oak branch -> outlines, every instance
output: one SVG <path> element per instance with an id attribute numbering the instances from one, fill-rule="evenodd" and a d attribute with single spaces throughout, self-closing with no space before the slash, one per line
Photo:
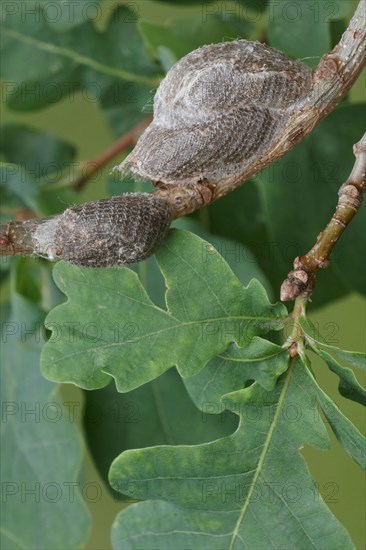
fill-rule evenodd
<path id="1" fill-rule="evenodd" d="M 263 152 L 260 147 L 258 155 L 251 157 L 239 173 L 224 174 L 212 184 L 208 181 L 183 184 L 155 182 L 156 188 L 149 198 L 144 194 L 124 195 L 73 207 L 58 215 L 43 219 L 37 218 L 21 221 L 11 221 L 0 226 L 0 255 L 39 255 L 52 260 L 58 258 L 85 266 L 114 266 L 139 261 L 151 254 L 164 236 L 171 220 L 186 215 L 223 196 L 283 156 L 312 131 L 315 126 L 336 107 L 352 86 L 365 65 L 366 59 L 366 31 L 365 24 L 366 0 L 360 0 L 354 15 L 340 41 L 333 50 L 322 57 L 318 66 L 310 76 L 310 84 L 298 107 L 286 119 L 275 138 Z M 126 222 L 132 218 L 128 212 L 131 200 L 136 208 L 136 200 L 141 200 L 138 217 L 134 217 L 132 224 Z M 96 258 L 103 258 L 103 245 L 108 247 L 108 262 L 97 264 Z M 119 150 L 119 145 L 100 157 L 100 162 L 110 158 Z M 148 219 L 155 237 L 152 241 L 149 237 L 149 227 L 145 227 Z M 133 238 L 138 240 L 132 244 L 133 254 L 129 257 L 128 250 Z M 162 210 L 166 212 L 164 223 L 160 223 Z M 89 226 L 87 217 L 88 211 L 93 213 Z M 147 235 L 146 242 L 142 242 L 142 235 Z M 158 235 L 155 227 L 162 227 Z M 103 226 L 103 235 L 97 234 Z M 119 250 L 113 255 L 113 246 Z M 133 136 L 132 132 L 128 140 L 129 145 Z M 82 186 L 85 182 L 78 182 L 78 186 Z M 67 231 L 63 231 L 70 220 Z M 256 46 L 253 51 L 260 49 Z"/>

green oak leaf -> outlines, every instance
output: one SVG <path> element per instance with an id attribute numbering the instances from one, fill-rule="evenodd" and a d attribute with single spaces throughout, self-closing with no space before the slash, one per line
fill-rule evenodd
<path id="1" fill-rule="evenodd" d="M 366 354 L 362 352 L 359 352 L 344 350 L 331 346 L 324 346 L 329 349 L 340 359 L 346 361 L 351 365 L 355 367 L 359 368 L 365 371 L 366 369 Z"/>
<path id="2" fill-rule="evenodd" d="M 344 449 L 361 468 L 366 472 L 366 439 L 357 429 L 348 418 L 344 416 L 338 407 L 320 387 L 314 379 L 314 384 L 320 407 L 332 429 L 336 437 Z M 304 356 L 303 360 L 305 365 L 309 368 L 311 368 L 310 362 L 308 358 Z M 355 392 L 351 384 L 346 388 L 351 394 Z M 363 392 L 363 400 L 364 398 L 365 392 Z"/>
<path id="3" fill-rule="evenodd" d="M 150 299 L 135 273 L 128 269 L 82 269 L 60 262 L 54 269 L 55 282 L 69 298 L 68 302 L 57 307 L 47 316 L 46 327 L 54 332 L 42 352 L 42 369 L 45 376 L 52 380 L 72 382 L 86 389 L 94 389 L 107 385 L 113 375 L 118 391 L 129 391 L 155 378 L 175 364 L 183 377 L 195 375 L 211 359 L 225 350 L 230 343 L 236 342 L 240 347 L 248 343 L 255 337 L 282 328 L 287 312 L 283 304 L 271 305 L 261 284 L 253 279 L 245 289 L 213 247 L 207 255 L 207 242 L 185 231 L 172 230 L 155 255 L 167 286 L 166 299 L 167 310 L 157 307 Z"/>
<path id="4" fill-rule="evenodd" d="M 67 549 L 80 548 L 87 540 L 89 528 L 89 516 L 81 496 L 80 472 L 83 451 L 80 438 L 74 425 L 70 422 L 69 411 L 62 406 L 57 386 L 45 380 L 39 371 L 40 352 L 44 339 L 43 324 L 44 314 L 37 304 L 40 298 L 33 277 L 40 278 L 42 266 L 16 261 L 12 265 L 11 315 L 2 321 L 2 336 L 1 387 L 3 408 L 1 438 L 2 455 L 1 460 L 2 498 L 1 529 L 1 547 L 12 549 L 34 548 Z"/>
<path id="5" fill-rule="evenodd" d="M 255 380 L 265 389 L 269 391 L 274 389 L 277 379 L 288 367 L 289 357 L 287 350 L 259 337 L 254 337 L 252 341 L 243 348 L 239 348 L 234 344 L 212 360 L 194 376 L 186 378 L 184 382 L 191 397 L 198 407 L 214 413 L 221 412 L 220 399 L 222 395 L 243 388 L 248 383 Z"/>
<path id="6" fill-rule="evenodd" d="M 329 442 L 326 430 L 317 412 L 317 396 L 312 375 L 299 359 L 281 376 L 274 390 L 267 392 L 258 383 L 223 396 L 223 404 L 241 417 L 239 427 L 231 436 L 197 446 L 163 446 L 147 449 L 126 451 L 112 463 L 110 474 L 110 482 L 114 488 L 137 499 L 148 499 L 148 502 L 135 504 L 117 515 L 112 531 L 112 540 L 114 549 L 163 548 L 191 548 L 224 550 L 238 548 L 296 548 L 349 549 L 354 547 L 348 534 L 331 513 L 319 495 L 298 449 L 307 443 L 321 449 L 328 449 Z"/>
<path id="7" fill-rule="evenodd" d="M 189 231 L 197 235 L 207 243 L 203 247 L 202 259 L 205 261 L 208 256 L 217 250 L 222 258 L 226 261 L 235 275 L 244 286 L 248 285 L 252 279 L 257 279 L 264 287 L 268 295 L 270 300 L 275 299 L 269 282 L 260 268 L 254 254 L 245 246 L 235 239 L 229 239 L 211 232 L 195 218 L 188 216 L 176 220 L 172 223 L 172 227 Z"/>
<path id="8" fill-rule="evenodd" d="M 338 388 L 341 395 L 347 398 L 366 406 L 366 391 L 358 381 L 354 373 L 350 368 L 344 367 L 328 353 L 317 347 L 312 347 L 313 351 L 322 358 L 332 372 L 333 372 L 340 378 Z"/>
<path id="9" fill-rule="evenodd" d="M 327 342 L 321 335 L 319 331 L 311 321 L 302 317 L 299 318 L 299 323 L 305 335 L 311 343 L 315 343 L 327 349 L 341 359 L 347 362 L 353 366 L 361 369 L 366 371 L 366 354 L 362 352 L 343 350 L 329 344 Z"/>
<path id="10" fill-rule="evenodd" d="M 352 369 L 342 366 L 330 353 L 334 355 L 339 359 L 346 362 L 354 367 L 366 370 L 366 354 L 358 352 L 343 350 L 328 344 L 324 338 L 319 333 L 319 331 L 310 320 L 300 317 L 299 324 L 304 333 L 309 345 L 314 352 L 323 359 L 331 371 L 335 373 L 339 378 L 339 390 L 340 394 L 347 398 L 357 402 L 366 406 L 366 390 L 358 381 Z"/>
<path id="11" fill-rule="evenodd" d="M 22 112 L 39 110 L 56 103 L 64 98 L 71 97 L 80 90 L 81 80 L 79 67 L 72 69 L 67 67 L 56 74 L 36 80 L 27 80 L 26 83 L 22 82 L 4 82 L 4 101 L 9 109 Z"/>
<path id="12" fill-rule="evenodd" d="M 318 387 L 318 399 L 322 410 L 336 437 L 344 449 L 359 466 L 366 472 L 366 440 L 353 424 L 342 413 L 332 400 L 331 401 L 325 392 Z"/>
<path id="13" fill-rule="evenodd" d="M 109 57 L 115 66 L 120 67 L 134 75 L 147 76 L 156 74 L 157 66 L 147 54 L 144 42 L 137 27 L 138 19 L 138 14 L 134 9 L 134 3 L 130 4 L 117 6 L 110 16 L 107 28 L 104 34 L 104 38 L 105 44 L 103 49 L 105 58 Z M 144 84 L 151 85 L 152 81 L 147 80 Z"/>
<path id="14" fill-rule="evenodd" d="M 264 10 L 269 0 L 238 0 L 238 5 L 243 4 L 252 10 L 257 7 L 260 11 Z M 193 5 L 197 3 L 196 0 L 160 0 L 158 1 L 163 2 L 180 5 Z M 220 8 L 226 8 L 225 3 L 223 6 L 219 5 L 217 6 L 208 4 L 207 10 L 211 13 L 219 12 Z M 226 7 L 229 14 L 230 14 L 233 8 L 230 4 Z"/>
<path id="15" fill-rule="evenodd" d="M 187 393 L 194 399 L 192 390 L 205 384 L 205 375 L 197 375 L 182 381 L 176 369 L 169 369 L 166 373 L 137 389 L 127 393 L 118 393 L 113 383 L 99 390 L 85 392 L 86 407 L 84 423 L 90 451 L 98 470 L 107 484 L 108 470 L 113 459 L 123 450 L 162 444 L 195 444 L 219 438 L 232 432 L 236 424 L 236 417 L 228 411 L 223 411 L 218 398 L 215 404 L 213 397 L 206 391 L 197 404 L 202 413 L 193 405 Z M 174 222 L 175 227 L 190 230 L 207 241 L 207 254 L 211 253 L 209 243 L 213 244 L 227 260 L 231 268 L 243 285 L 247 285 L 253 277 L 266 282 L 249 251 L 241 244 L 210 234 L 195 220 L 185 217 Z M 163 277 L 154 258 L 150 258 L 133 267 L 154 303 L 163 308 L 165 303 L 165 287 Z M 268 383 L 272 389 L 276 376 L 275 369 L 265 368 L 264 360 L 245 364 L 245 373 L 264 382 L 268 379 Z M 283 349 L 259 338 L 254 338 L 253 343 L 258 340 L 257 347 L 261 341 L 270 361 L 275 360 Z M 253 346 L 250 344 L 241 351 L 248 349 L 248 354 L 253 353 Z M 211 376 L 210 370 L 205 367 L 201 372 Z M 238 372 L 237 379 L 242 387 L 242 380 Z M 120 187 L 115 186 L 115 192 L 121 192 Z M 120 501 L 123 495 L 115 493 Z M 231 384 L 228 391 L 234 388 Z M 140 191 L 150 191 L 147 188 Z"/>
<path id="16" fill-rule="evenodd" d="M 158 378 L 128 393 L 117 393 L 114 383 L 95 391 L 85 391 L 85 403 L 84 424 L 89 450 L 98 469 L 108 488 L 108 472 L 112 461 L 124 450 L 164 444 L 197 444 L 229 435 L 237 427 L 237 417 L 227 411 L 221 415 L 212 414 L 208 411 L 203 413 L 194 406 L 175 368 L 169 370 Z M 120 501 L 123 495 L 116 493 Z"/>

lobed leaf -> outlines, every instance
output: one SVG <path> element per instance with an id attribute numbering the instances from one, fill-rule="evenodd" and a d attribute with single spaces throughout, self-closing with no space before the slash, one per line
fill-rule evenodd
<path id="1" fill-rule="evenodd" d="M 353 366 L 365 370 L 366 364 L 366 354 L 360 352 L 356 352 L 343 350 L 328 344 L 311 321 L 300 316 L 299 323 L 312 350 L 323 359 L 331 371 L 335 373 L 339 378 L 339 390 L 340 394 L 347 398 L 357 402 L 366 406 L 366 391 L 358 381 L 354 373 L 350 368 L 344 367 L 329 353 L 321 348 L 324 348 L 332 353 L 337 357 Z"/>
<path id="2" fill-rule="evenodd" d="M 279 376 L 288 368 L 289 358 L 288 352 L 281 347 L 259 337 L 254 337 L 250 343 L 243 348 L 239 348 L 233 344 L 217 357 L 213 359 L 195 376 L 186 378 L 184 382 L 191 397 L 198 407 L 213 412 L 221 412 L 220 399 L 222 395 L 242 388 L 255 380 L 266 390 L 272 391 Z"/>
<path id="3" fill-rule="evenodd" d="M 317 355 L 319 355 L 325 362 L 331 371 L 338 375 L 339 379 L 340 379 L 338 388 L 341 395 L 347 398 L 366 406 L 366 390 L 359 383 L 353 371 L 349 368 L 341 366 L 330 354 L 319 348 L 314 348 L 313 349 Z"/>
<path id="4" fill-rule="evenodd" d="M 322 410 L 339 442 L 345 450 L 358 465 L 365 471 L 366 469 L 366 440 L 353 424 L 341 412 L 334 402 L 329 399 L 325 392 L 318 387 L 318 397 L 320 404 Z"/>
<path id="5" fill-rule="evenodd" d="M 329 348 L 339 359 L 346 361 L 351 365 L 355 367 L 359 368 L 366 371 L 366 354 L 362 352 L 359 352 L 344 350 L 331 346 L 324 346 Z"/>
<path id="6" fill-rule="evenodd" d="M 344 529 L 330 512 L 318 494 L 307 468 L 299 453 L 299 449 L 305 442 L 323 449 L 328 447 L 328 437 L 323 423 L 318 421 L 316 396 L 313 377 L 305 366 L 298 359 L 283 375 L 273 391 L 268 392 L 255 383 L 251 386 L 223 396 L 225 406 L 240 416 L 239 428 L 231 436 L 199 446 L 163 446 L 148 449 L 127 451 L 115 460 L 110 470 L 110 482 L 115 489 L 138 498 L 150 500 L 132 506 L 118 515 L 112 530 L 113 547 L 126 549 L 149 548 L 213 548 L 217 549 L 250 548 L 332 548 L 336 549 L 353 548 L 352 542 Z"/>
<path id="7" fill-rule="evenodd" d="M 314 342 L 334 353 L 338 358 L 347 362 L 353 366 L 361 369 L 366 371 L 366 354 L 362 352 L 343 350 L 329 344 L 326 341 L 319 333 L 319 332 L 312 322 L 300 316 L 299 323 L 302 329 L 312 345 L 313 341 Z"/>
<path id="8" fill-rule="evenodd" d="M 237 423 L 237 417 L 228 411 L 224 411 L 221 402 L 206 391 L 197 404 L 202 411 L 198 411 L 188 396 L 186 389 L 193 398 L 192 389 L 200 388 L 205 382 L 205 377 L 200 375 L 185 380 L 187 390 L 176 369 L 170 369 L 160 377 L 128 393 L 118 393 L 112 383 L 96 391 L 85 392 L 86 405 L 85 426 L 90 451 L 97 468 L 107 483 L 109 467 L 112 461 L 122 450 L 167 443 L 172 444 L 197 444 L 227 435 L 233 431 Z M 178 228 L 189 230 L 207 240 L 205 254 L 212 254 L 211 243 L 226 257 L 231 268 L 244 286 L 254 277 L 266 282 L 248 250 L 238 243 L 209 234 L 199 223 L 189 218 L 184 218 L 173 222 Z M 153 257 L 133 267 L 155 304 L 163 308 L 165 291 L 164 279 Z M 265 360 L 244 365 L 246 374 L 252 370 L 252 377 L 262 380 L 268 377 L 269 384 L 275 380 L 276 375 L 264 367 Z M 254 339 L 262 342 L 268 352 L 284 352 L 281 348 L 258 338 Z M 245 382 L 238 374 L 238 383 L 241 388 Z M 248 344 L 250 349 L 253 353 L 252 345 Z M 120 192 L 120 187 L 114 190 Z M 208 370 L 204 367 L 201 372 Z"/>
<path id="9" fill-rule="evenodd" d="M 167 311 L 157 307 L 150 299 L 135 273 L 128 269 L 81 269 L 62 263 L 57 264 L 54 270 L 56 284 L 69 298 L 68 302 L 57 307 L 47 316 L 46 325 L 54 333 L 42 352 L 42 369 L 45 376 L 52 380 L 72 382 L 87 389 L 94 389 L 105 386 L 113 375 L 119 391 L 129 391 L 155 378 L 175 364 L 183 377 L 194 375 L 212 358 L 219 354 L 233 341 L 242 347 L 254 337 L 282 327 L 287 312 L 283 304 L 271 305 L 262 286 L 254 280 L 244 289 L 226 263 L 213 248 L 207 255 L 207 243 L 185 231 L 173 230 L 160 248 L 156 256 L 167 285 L 166 297 Z"/>

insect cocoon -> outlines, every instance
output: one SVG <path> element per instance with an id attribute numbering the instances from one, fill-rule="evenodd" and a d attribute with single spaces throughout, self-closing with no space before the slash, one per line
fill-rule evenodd
<path id="1" fill-rule="evenodd" d="M 60 215 L 39 226 L 33 238 L 35 252 L 50 259 L 59 258 L 79 266 L 92 267 L 107 267 L 120 266 L 140 261 L 151 255 L 167 233 L 171 220 L 171 213 L 169 205 L 165 200 L 152 194 L 144 193 L 132 193 L 79 205 L 68 209 Z"/>
<path id="2" fill-rule="evenodd" d="M 186 55 L 171 68 L 157 90 L 154 100 L 154 120 L 140 137 L 135 148 L 117 168 L 122 172 L 130 171 L 137 176 L 166 184 L 196 184 L 203 181 L 214 185 L 226 178 L 239 177 L 248 165 L 256 160 L 272 146 L 281 130 L 293 112 L 301 107 L 312 86 L 312 71 L 299 61 L 289 59 L 281 52 L 258 42 L 237 40 L 202 47 Z"/>

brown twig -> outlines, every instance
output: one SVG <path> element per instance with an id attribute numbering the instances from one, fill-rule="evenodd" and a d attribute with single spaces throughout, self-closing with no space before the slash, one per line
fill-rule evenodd
<path id="1" fill-rule="evenodd" d="M 331 254 L 340 237 L 360 208 L 363 196 L 366 191 L 366 132 L 363 137 L 353 148 L 356 160 L 352 171 L 349 177 L 339 190 L 339 200 L 334 215 L 324 231 L 319 234 L 316 244 L 304 256 L 298 257 L 294 260 L 294 269 L 288 275 L 281 287 L 281 300 L 286 302 L 300 296 L 308 301 L 313 291 L 318 269 L 326 268 L 329 264 Z"/>
<path id="2" fill-rule="evenodd" d="M 99 155 L 85 163 L 84 168 L 84 174 L 74 182 L 73 186 L 76 192 L 80 192 L 84 187 L 87 181 L 104 166 L 123 151 L 129 147 L 134 145 L 140 133 L 150 124 L 152 117 L 150 116 L 142 122 L 138 124 L 120 138 L 113 144 Z"/>
<path id="3" fill-rule="evenodd" d="M 239 186 L 251 177 L 270 165 L 283 156 L 293 148 L 326 116 L 331 112 L 347 93 L 365 65 L 366 59 L 366 39 L 365 16 L 366 0 L 360 0 L 357 9 L 339 43 L 331 52 L 323 56 L 313 75 L 313 86 L 301 109 L 298 110 L 284 127 L 276 142 L 271 149 L 247 166 L 239 176 L 223 178 L 211 191 L 210 202 L 214 201 Z M 170 185 L 165 187 L 161 186 L 153 192 L 166 201 L 174 219 L 188 214 L 207 204 L 207 198 L 199 191 L 199 186 L 179 185 Z M 22 235 L 22 241 L 23 253 L 27 254 L 32 245 L 32 238 L 30 230 L 24 240 L 24 232 L 20 227 L 21 222 L 11 222 L 0 227 L 0 233 L 4 238 L 0 237 L 0 256 L 14 253 L 18 239 L 18 233 Z M 126 147 L 125 142 L 113 145 L 110 152 L 105 152 L 93 161 L 96 166 L 100 167 L 111 158 Z M 43 224 L 48 218 L 41 220 L 32 220 L 33 224 Z M 80 189 L 85 183 L 75 183 Z"/>

